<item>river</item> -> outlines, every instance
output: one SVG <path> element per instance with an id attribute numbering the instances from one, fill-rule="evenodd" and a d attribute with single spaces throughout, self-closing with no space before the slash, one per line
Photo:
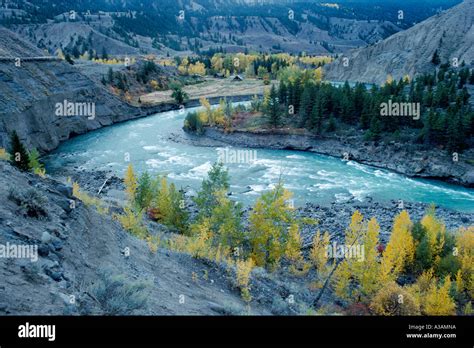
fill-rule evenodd
<path id="1" fill-rule="evenodd" d="M 251 163 L 227 164 L 231 180 L 231 190 L 235 198 L 245 204 L 252 204 L 261 192 L 271 189 L 281 175 L 287 188 L 293 192 L 295 206 L 300 206 L 307 202 L 326 204 L 335 201 L 342 202 L 352 199 L 363 201 L 369 197 L 382 202 L 391 199 L 415 202 L 432 203 L 463 212 L 474 212 L 474 190 L 466 188 L 435 181 L 409 178 L 392 172 L 317 154 L 293 151 L 257 149 L 256 160 Z M 179 187 L 188 187 L 196 191 L 212 164 L 218 160 L 217 148 L 195 146 L 176 142 L 170 139 L 170 134 L 180 132 L 186 113 L 195 109 L 188 109 L 185 113 L 176 111 L 162 113 L 140 119 L 119 124 L 76 137 L 64 143 L 56 150 L 44 158 L 48 173 L 59 173 L 63 167 L 71 168 L 75 166 L 88 170 L 111 170 L 122 177 L 128 164 L 125 159 L 128 155 L 136 171 L 165 174 Z"/>

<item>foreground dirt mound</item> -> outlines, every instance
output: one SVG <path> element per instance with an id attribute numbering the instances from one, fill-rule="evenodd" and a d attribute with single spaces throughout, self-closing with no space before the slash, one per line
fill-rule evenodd
<path id="1" fill-rule="evenodd" d="M 245 310 L 245 306 L 239 295 L 238 290 L 233 288 L 226 273 L 212 263 L 204 263 L 189 256 L 162 249 L 153 254 L 146 243 L 125 232 L 117 222 L 74 199 L 70 188 L 56 181 L 20 172 L 4 161 L 0 161 L 0 246 L 4 253 L 0 259 L 0 315 L 50 315 L 109 314 L 148 314 L 152 315 L 195 314 L 209 315 L 216 314 L 237 314 Z M 11 250 L 18 246 L 32 247 L 30 258 L 14 258 Z M 267 313 L 257 306 L 250 311 L 257 314 Z M 10 255 L 5 255 L 6 246 L 9 250 Z M 35 262 L 34 252 L 35 248 L 38 253 Z"/>

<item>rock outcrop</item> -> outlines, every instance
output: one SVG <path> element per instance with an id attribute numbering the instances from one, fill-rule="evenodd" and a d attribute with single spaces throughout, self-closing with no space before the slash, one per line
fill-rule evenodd
<path id="1" fill-rule="evenodd" d="M 68 63 L 58 60 L 31 60 L 31 57 L 42 57 L 44 53 L 5 28 L 0 28 L 0 53 L 3 59 L 0 60 L 0 147 L 6 147 L 10 134 L 14 129 L 26 143 L 28 147 L 36 147 L 43 152 L 54 149 L 61 142 L 73 136 L 117 122 L 145 115 L 145 111 L 128 105 L 102 87 L 96 84 Z M 95 108 L 95 118 L 90 120 L 88 116 L 56 116 L 56 103 L 64 103 L 64 101 L 75 103 L 93 103 Z M 20 58 L 18 65 L 15 58 Z"/>

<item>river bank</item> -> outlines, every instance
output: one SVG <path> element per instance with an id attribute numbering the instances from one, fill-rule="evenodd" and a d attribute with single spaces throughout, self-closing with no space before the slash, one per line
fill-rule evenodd
<path id="1" fill-rule="evenodd" d="M 368 197 L 365 201 L 361 202 L 351 198 L 344 202 L 333 202 L 326 204 L 307 203 L 295 207 L 298 217 L 315 219 L 319 222 L 317 226 L 303 225 L 301 231 L 303 248 L 307 248 L 312 244 L 312 240 L 317 230 L 329 232 L 333 241 L 342 242 L 345 231 L 350 222 L 352 214 L 357 210 L 367 219 L 375 217 L 380 225 L 380 240 L 384 243 L 388 242 L 392 231 L 393 221 L 396 215 L 405 210 L 409 213 L 413 222 L 419 221 L 424 216 L 431 205 L 418 202 L 404 202 L 393 200 L 381 202 Z M 62 178 L 70 177 L 80 185 L 85 190 L 99 197 L 110 206 L 112 211 L 120 211 L 125 204 L 126 197 L 123 179 L 115 175 L 113 171 L 90 171 L 74 168 L 61 173 Z M 461 212 L 442 207 L 436 205 L 436 216 L 444 222 L 448 230 L 453 231 L 462 226 L 469 226 L 474 225 L 474 213 Z M 191 217 L 195 216 L 199 213 L 192 199 L 197 193 L 188 188 L 183 188 L 186 199 L 186 207 Z M 243 220 L 247 221 L 252 209 L 251 207 L 246 207 L 244 213 Z M 236 200 L 231 192 L 229 198 Z"/>
<path id="2" fill-rule="evenodd" d="M 445 150 L 435 148 L 428 150 L 414 144 L 395 142 L 386 143 L 365 141 L 362 134 L 348 137 L 316 137 L 308 135 L 301 135 L 289 134 L 282 131 L 264 131 L 254 132 L 237 130 L 228 134 L 218 128 L 206 127 L 204 135 L 197 135 L 192 133 L 174 134 L 172 138 L 176 141 L 186 142 L 198 146 L 229 146 L 285 150 L 292 150 L 316 153 L 353 161 L 379 168 L 385 169 L 414 178 L 434 179 L 453 184 L 469 187 L 474 187 L 474 166 L 468 162 L 474 160 L 474 150 L 470 149 L 458 155 L 458 161 L 453 161 L 453 156 L 448 154 Z"/>

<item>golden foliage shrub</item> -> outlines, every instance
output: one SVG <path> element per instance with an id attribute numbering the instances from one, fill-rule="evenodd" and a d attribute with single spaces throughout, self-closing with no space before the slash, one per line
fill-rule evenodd
<path id="1" fill-rule="evenodd" d="M 241 295 L 245 302 L 250 302 L 252 298 L 250 294 L 249 283 L 252 270 L 254 266 L 254 261 L 250 258 L 246 260 L 236 260 L 236 281 L 237 285 L 241 290 Z"/>
<path id="2" fill-rule="evenodd" d="M 405 289 L 393 282 L 387 284 L 376 293 L 370 305 L 371 310 L 378 315 L 390 316 L 397 315 L 403 315 L 407 316 L 420 314 L 420 305 L 415 297 Z"/>
<path id="3" fill-rule="evenodd" d="M 104 215 L 108 214 L 108 207 L 106 207 L 104 203 L 98 198 L 90 196 L 90 195 L 85 192 L 81 191 L 80 186 L 77 182 L 73 182 L 72 186 L 73 190 L 73 196 L 77 198 L 81 201 L 87 206 L 91 206 L 95 207 L 99 214 Z"/>

